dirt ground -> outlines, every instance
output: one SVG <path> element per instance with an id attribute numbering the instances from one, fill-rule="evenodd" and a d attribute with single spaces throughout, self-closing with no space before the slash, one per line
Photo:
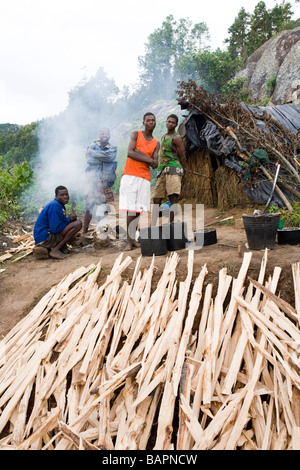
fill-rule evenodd
<path id="1" fill-rule="evenodd" d="M 5 269 L 0 275 L 0 340 L 26 315 L 51 288 L 57 284 L 68 274 L 80 267 L 98 263 L 101 259 L 102 268 L 99 283 L 108 275 L 115 260 L 122 250 L 122 243 L 117 246 L 97 250 L 93 246 L 79 247 L 64 260 L 36 260 L 32 254 L 15 263 L 8 260 L 1 264 L 0 269 Z M 241 266 L 243 254 L 248 251 L 246 246 L 247 240 L 242 220 L 242 213 L 253 214 L 253 209 L 248 210 L 235 208 L 221 214 L 217 209 L 209 208 L 204 211 L 205 224 L 209 224 L 217 230 L 217 244 L 203 247 L 195 250 L 194 277 L 199 273 L 203 265 L 207 263 L 208 273 L 205 279 L 205 284 L 212 282 L 215 290 L 217 288 L 219 271 L 225 266 L 229 275 L 236 277 Z M 268 253 L 267 275 L 271 273 L 276 265 L 282 268 L 277 294 L 294 306 L 294 291 L 291 264 L 300 260 L 300 246 L 280 245 L 276 243 L 275 248 Z M 264 251 L 253 251 L 251 263 L 248 275 L 257 279 Z M 179 260 L 177 272 L 178 281 L 185 279 L 188 253 L 188 249 L 178 250 Z M 138 248 L 123 254 L 132 258 L 132 262 L 125 274 L 129 279 L 134 270 L 136 260 L 141 254 L 142 249 Z M 159 279 L 168 255 L 156 257 L 154 283 Z M 9 247 L 4 234 L 0 234 L 0 243 L 2 252 Z M 149 266 L 152 257 L 142 257 L 142 268 Z M 233 217 L 226 222 L 221 222 L 224 218 Z M 194 246 L 192 241 L 190 248 Z"/>

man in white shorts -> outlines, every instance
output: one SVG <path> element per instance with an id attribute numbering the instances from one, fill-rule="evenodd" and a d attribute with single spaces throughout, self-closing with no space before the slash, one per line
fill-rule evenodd
<path id="1" fill-rule="evenodd" d="M 144 115 L 143 119 L 144 131 L 133 131 L 131 137 L 128 149 L 128 155 L 120 184 L 119 205 L 119 210 L 123 210 L 127 212 L 127 244 L 124 251 L 128 251 L 138 246 L 135 241 L 134 237 L 139 217 L 141 212 L 146 212 L 150 210 L 150 204 L 151 198 L 150 185 L 151 176 L 150 167 L 156 168 L 158 164 L 158 155 L 160 144 L 152 135 L 156 125 L 156 119 L 153 113 L 148 112 Z"/>

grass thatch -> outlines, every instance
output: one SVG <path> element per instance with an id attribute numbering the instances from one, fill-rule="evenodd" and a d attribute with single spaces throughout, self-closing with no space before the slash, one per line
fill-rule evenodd
<path id="1" fill-rule="evenodd" d="M 181 197 L 183 199 L 193 199 L 200 203 L 202 203 L 209 207 L 217 207 L 221 209 L 225 209 L 234 205 L 247 206 L 251 201 L 244 192 L 235 171 L 223 165 L 216 159 L 216 163 L 214 166 L 210 153 L 206 150 L 196 150 L 189 155 L 187 162 L 187 171 L 184 176 Z M 219 167 L 216 169 L 216 164 Z"/>
<path id="2" fill-rule="evenodd" d="M 235 171 L 225 166 L 220 166 L 214 174 L 215 182 L 217 191 L 218 201 L 218 208 L 222 209 L 226 209 L 234 205 L 239 205 L 244 206 L 250 204 L 250 200 L 243 190 L 238 177 Z"/>
<path id="3" fill-rule="evenodd" d="M 208 206 L 217 206 L 217 196 L 214 178 L 214 170 L 212 164 L 211 157 L 208 151 L 204 151 L 196 150 L 189 155 L 187 162 L 187 169 L 193 172 L 199 173 L 201 175 L 186 172 L 183 181 L 181 196 L 182 199 L 193 199 Z"/>

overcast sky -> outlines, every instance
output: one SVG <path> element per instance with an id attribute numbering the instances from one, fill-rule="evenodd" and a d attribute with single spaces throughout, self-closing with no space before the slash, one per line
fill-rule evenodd
<path id="1" fill-rule="evenodd" d="M 205 22 L 209 28 L 211 40 L 208 44 L 214 51 L 217 47 L 224 48 L 223 40 L 228 36 L 227 32 L 242 6 L 251 14 L 259 0 L 231 0 L 227 2 L 220 0 L 201 1 L 197 0 L 175 0 L 171 1 L 159 0 L 144 2 L 136 0 L 1 0 L 0 29 L 0 123 L 10 123 L 25 124 L 59 113 L 65 109 L 68 101 L 68 92 L 84 78 L 92 77 L 99 67 L 103 67 L 109 77 L 114 79 L 118 86 L 130 85 L 138 81 L 138 56 L 144 54 L 144 47 L 148 37 L 156 28 L 160 27 L 167 16 L 172 14 L 176 20 L 187 17 L 194 23 Z M 295 18 L 300 17 L 300 6 L 292 1 Z M 268 8 L 275 6 L 275 0 L 264 0 Z"/>

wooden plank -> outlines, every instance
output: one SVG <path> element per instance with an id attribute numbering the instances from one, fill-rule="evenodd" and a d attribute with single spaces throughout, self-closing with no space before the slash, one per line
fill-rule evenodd
<path id="1" fill-rule="evenodd" d="M 231 450 L 235 449 L 236 443 L 239 438 L 246 423 L 248 418 L 248 413 L 254 394 L 254 390 L 260 375 L 263 361 L 263 357 L 261 353 L 258 353 L 256 359 L 251 379 L 247 386 L 247 393 L 244 400 L 240 413 L 233 427 L 232 432 L 226 446 L 226 450 Z M 271 290 L 273 293 L 276 289 L 280 274 L 281 270 L 275 268 L 271 286 Z M 264 349 L 266 342 L 266 337 L 262 334 L 260 341 L 260 347 Z"/>
<path id="2" fill-rule="evenodd" d="M 59 408 L 56 408 L 51 411 L 46 419 L 37 430 L 36 430 L 24 441 L 16 448 L 19 450 L 28 450 L 36 440 L 40 438 L 45 433 L 51 431 L 57 427 L 58 423 L 58 417 L 60 412 Z"/>
<path id="3" fill-rule="evenodd" d="M 67 438 L 71 440 L 71 442 L 75 444 L 75 445 L 78 449 L 81 448 L 84 450 L 100 450 L 98 447 L 93 445 L 73 430 L 72 429 L 71 427 L 66 424 L 62 422 L 59 422 L 59 426 L 61 431 Z"/>
<path id="4" fill-rule="evenodd" d="M 185 450 L 190 448 L 190 434 L 186 422 L 185 415 L 181 407 L 179 413 L 179 427 L 177 435 L 177 441 L 176 450 Z M 180 398 L 184 397 L 188 402 L 190 401 L 191 387 L 191 377 L 193 373 L 194 366 L 186 362 L 182 368 L 182 374 L 180 382 Z"/>
<path id="5" fill-rule="evenodd" d="M 292 306 L 282 299 L 274 294 L 270 290 L 263 286 L 258 282 L 254 280 L 250 277 L 248 277 L 252 284 L 264 293 L 269 299 L 273 300 L 276 305 L 290 317 L 299 321 L 300 317 L 298 316 L 297 312 Z"/>
<path id="6" fill-rule="evenodd" d="M 300 310 L 300 262 L 296 263 L 292 263 L 292 271 L 294 287 L 295 295 L 295 308 L 297 312 L 298 318 L 298 324 L 299 326 Z"/>
<path id="7" fill-rule="evenodd" d="M 170 450 L 172 437 L 173 429 L 172 423 L 175 403 L 174 387 L 171 381 L 166 381 L 163 394 L 158 418 L 157 435 L 154 450 Z"/>
<path id="8" fill-rule="evenodd" d="M 2 262 L 6 261 L 6 260 L 11 258 L 13 255 L 10 253 L 5 253 L 4 255 L 0 256 L 0 262 Z"/>
<path id="9" fill-rule="evenodd" d="M 191 295 L 191 299 L 189 305 L 187 316 L 184 327 L 181 337 L 176 360 L 173 370 L 173 378 L 174 394 L 178 395 L 177 394 L 178 386 L 187 346 L 191 334 L 194 321 L 196 315 L 199 307 L 200 302 L 202 298 L 202 290 L 205 277 L 208 271 L 206 265 L 202 268 L 198 277 L 195 282 Z M 194 262 L 192 256 L 189 261 L 190 263 Z M 189 283 L 187 285 L 187 289 L 189 289 Z"/>

